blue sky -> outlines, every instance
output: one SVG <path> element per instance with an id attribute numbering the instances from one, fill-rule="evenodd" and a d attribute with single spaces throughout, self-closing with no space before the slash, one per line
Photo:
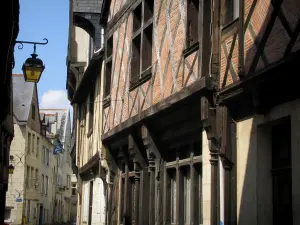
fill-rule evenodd
<path id="1" fill-rule="evenodd" d="M 37 51 L 38 57 L 42 59 L 46 67 L 38 84 L 39 102 L 42 107 L 57 107 L 55 108 L 67 107 L 69 104 L 66 99 L 66 63 L 68 40 L 69 18 L 69 0 L 20 0 L 20 15 L 19 34 L 16 40 L 43 42 L 43 38 L 47 38 L 50 42 L 46 45 L 37 45 Z M 33 52 L 33 45 L 24 44 L 24 46 L 22 50 L 17 49 L 18 45 L 15 46 L 15 67 L 12 73 L 22 73 L 21 67 L 24 62 Z"/>

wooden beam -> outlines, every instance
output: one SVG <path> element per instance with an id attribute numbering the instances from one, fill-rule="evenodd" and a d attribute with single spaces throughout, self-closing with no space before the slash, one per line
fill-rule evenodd
<path id="1" fill-rule="evenodd" d="M 175 106 L 178 104 L 184 103 L 188 98 L 194 96 L 197 92 L 199 95 L 203 94 L 206 90 L 207 85 L 207 81 L 204 76 L 197 81 L 189 86 L 178 92 L 170 96 L 156 104 L 134 116 L 123 122 L 117 126 L 102 135 L 102 141 L 108 141 L 114 138 L 117 133 L 121 135 L 128 132 L 130 128 L 134 125 L 142 124 L 145 120 L 150 118 L 165 110 Z"/>
<path id="2" fill-rule="evenodd" d="M 287 47 L 284 54 L 286 56 L 291 53 L 291 52 L 298 37 L 300 33 L 300 18 L 297 23 L 296 27 L 291 37 L 291 39 L 287 46 Z"/>
<path id="3" fill-rule="evenodd" d="M 134 150 L 136 155 L 136 159 L 139 163 L 142 168 L 146 167 L 148 163 L 147 160 L 146 148 L 145 147 L 141 138 L 138 134 L 136 129 L 133 129 L 130 134 L 129 137 L 129 143 L 131 143 L 132 142 Z"/>
<path id="4" fill-rule="evenodd" d="M 144 133 L 147 133 L 147 138 L 150 144 L 151 145 L 152 145 L 149 150 L 154 154 L 156 158 L 160 158 L 164 156 L 165 152 L 165 148 L 163 144 L 158 137 L 154 131 L 152 127 L 149 123 L 144 123 L 142 127 Z"/>
<path id="5" fill-rule="evenodd" d="M 244 31 L 244 17 L 245 11 L 244 13 L 245 4 L 245 0 L 239 0 L 239 35 L 238 48 L 239 46 L 238 53 L 238 76 L 241 77 L 239 78 L 244 77 L 245 73 L 244 68 Z"/>
<path id="6" fill-rule="evenodd" d="M 177 123 L 175 124 L 167 130 L 159 133 L 160 140 L 163 142 L 166 140 L 177 138 L 179 138 L 187 133 L 190 133 L 197 130 L 202 129 L 203 126 L 198 115 L 197 121 L 195 117 L 195 120 L 191 119 L 191 120 L 184 123 Z"/>
<path id="7" fill-rule="evenodd" d="M 264 33 L 259 44 L 258 48 L 251 65 L 249 71 L 249 73 L 251 73 L 255 71 L 260 58 L 261 54 L 264 50 L 264 48 L 271 33 L 272 29 L 274 25 L 278 14 L 280 10 L 281 5 L 283 1 L 284 0 L 277 0 L 279 1 L 273 0 L 271 0 L 272 6 L 273 4 L 273 9 L 270 20 L 267 25 Z"/>

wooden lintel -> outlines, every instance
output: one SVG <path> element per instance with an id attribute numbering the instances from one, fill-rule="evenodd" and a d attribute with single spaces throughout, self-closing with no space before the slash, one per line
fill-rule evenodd
<path id="1" fill-rule="evenodd" d="M 197 122 L 197 120 L 192 120 L 185 123 L 181 123 L 175 124 L 173 128 L 172 129 L 168 129 L 167 131 L 162 133 L 160 136 L 161 140 L 164 141 L 170 139 L 175 139 L 186 134 L 187 133 L 191 133 L 194 131 L 196 131 L 202 128 L 202 125 L 200 121 L 200 119 L 199 117 Z"/>
<path id="2" fill-rule="evenodd" d="M 158 113 L 175 106 L 177 104 L 181 103 L 186 99 L 196 93 L 200 95 L 205 93 L 206 89 L 206 79 L 207 78 L 203 77 L 197 81 L 189 86 L 178 92 L 168 97 L 156 104 L 134 116 L 125 121 L 107 132 L 102 135 L 102 141 L 108 141 L 109 139 L 113 139 L 114 136 L 118 133 L 122 134 L 122 132 L 126 133 L 133 125 L 137 125 L 142 123 L 147 119 L 148 119 L 153 116 L 158 114 Z"/>

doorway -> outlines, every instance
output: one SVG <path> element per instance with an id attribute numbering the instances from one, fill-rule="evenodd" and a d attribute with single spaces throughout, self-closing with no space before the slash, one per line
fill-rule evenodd
<path id="1" fill-rule="evenodd" d="M 39 216 L 39 225 L 42 225 L 43 223 L 43 205 L 40 205 L 39 213 L 40 211 Z"/>
<path id="2" fill-rule="evenodd" d="M 89 200 L 89 205 L 88 220 L 88 225 L 91 225 L 92 219 L 92 213 L 93 197 L 93 181 L 90 181 L 90 185 Z"/>

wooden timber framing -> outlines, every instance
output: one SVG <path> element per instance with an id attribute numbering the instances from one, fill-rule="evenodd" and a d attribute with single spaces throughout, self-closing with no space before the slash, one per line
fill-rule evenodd
<path id="1" fill-rule="evenodd" d="M 275 1 L 271 0 L 263 3 L 256 0 L 239 0 L 239 16 L 224 27 L 213 26 L 220 31 L 219 44 L 219 48 L 218 79 L 218 90 L 215 94 L 216 112 L 216 120 L 218 124 L 215 128 L 217 136 L 221 143 L 219 150 L 219 155 L 225 170 L 225 182 L 224 187 L 225 207 L 224 212 L 225 218 L 224 225 L 237 224 L 237 189 L 236 185 L 237 181 L 236 161 L 237 147 L 236 141 L 237 137 L 237 130 L 236 121 L 240 121 L 252 117 L 256 114 L 265 115 L 274 107 L 287 102 L 291 101 L 300 97 L 300 95 L 297 91 L 297 84 L 293 82 L 295 75 L 299 73 L 300 69 L 296 62 L 299 60 L 300 54 L 299 36 L 300 30 L 300 16 L 293 14 L 294 10 L 299 11 L 299 5 L 297 0 L 285 1 Z M 222 13 L 217 21 L 222 21 L 227 11 L 225 1 L 219 0 L 217 4 Z M 293 10 L 287 10 L 291 5 Z M 207 130 L 212 129 L 208 125 Z M 212 176 L 212 183 L 214 179 Z"/>
<path id="2" fill-rule="evenodd" d="M 202 193 L 202 133 L 204 128 L 209 140 L 211 171 L 204 171 L 211 173 L 212 180 L 211 185 L 212 191 L 210 224 L 215 225 L 219 223 L 218 200 L 218 153 L 220 146 L 220 140 L 217 135 L 218 128 L 216 121 L 217 116 L 215 94 L 219 81 L 219 41 L 221 34 L 219 24 L 220 4 L 217 0 L 207 1 L 202 0 L 185 2 L 177 0 L 164 1 L 152 0 L 129 1 L 117 4 L 115 0 L 108 0 L 103 2 L 103 15 L 100 21 L 105 30 L 105 44 L 109 40 L 113 40 L 112 56 L 108 60 L 112 60 L 112 69 L 110 103 L 106 103 L 103 115 L 103 131 L 102 140 L 118 166 L 114 170 L 113 188 L 118 189 L 116 200 L 110 204 L 109 208 L 117 211 L 118 219 L 110 217 L 108 224 L 161 224 L 203 224 Z M 155 7 L 153 11 L 152 57 L 151 74 L 133 86 L 130 82 L 132 61 L 133 41 L 139 35 L 133 29 L 135 14 L 141 4 L 141 31 L 147 23 L 144 19 L 145 14 L 143 9 L 152 2 Z M 186 5 L 195 2 L 200 4 L 196 7 L 199 12 L 195 20 L 198 24 L 197 31 L 199 39 L 189 46 L 186 39 L 188 26 Z M 141 42 L 146 39 L 141 38 Z"/>
<path id="3" fill-rule="evenodd" d="M 147 127 L 142 125 L 141 130 L 141 136 L 147 156 L 147 165 L 143 163 L 144 159 L 139 156 L 140 153 L 131 154 L 133 147 L 130 147 L 133 142 L 131 135 L 129 136 L 128 151 L 125 146 L 118 149 L 118 153 L 117 160 L 119 161 L 120 175 L 118 179 L 120 179 L 120 218 L 121 224 L 128 222 L 135 224 L 167 224 L 171 223 L 172 219 L 176 218 L 177 224 L 182 224 L 184 220 L 184 211 L 183 204 L 189 204 L 190 216 L 191 223 L 198 224 L 202 222 L 202 216 L 198 213 L 202 206 L 201 199 L 197 201 L 191 201 L 201 197 L 202 187 L 201 182 L 202 176 L 201 167 L 202 159 L 200 149 L 196 149 L 198 145 L 191 143 L 181 150 L 176 150 L 176 157 L 172 159 L 163 158 L 160 152 L 165 150 L 159 149 L 155 146 L 163 146 L 158 143 L 154 143 L 153 139 Z M 189 200 L 185 200 L 184 193 L 188 190 L 184 183 L 187 175 L 185 171 L 188 171 L 189 177 L 190 187 L 197 187 L 197 189 L 190 189 Z M 175 179 L 176 186 L 173 186 L 178 194 L 171 204 L 170 185 L 171 179 Z M 186 156 L 182 156 L 182 150 L 189 152 Z M 174 216 L 171 212 L 171 207 L 174 207 Z M 172 177 L 173 172 L 176 176 Z M 136 149 L 137 152 L 141 150 Z"/>

